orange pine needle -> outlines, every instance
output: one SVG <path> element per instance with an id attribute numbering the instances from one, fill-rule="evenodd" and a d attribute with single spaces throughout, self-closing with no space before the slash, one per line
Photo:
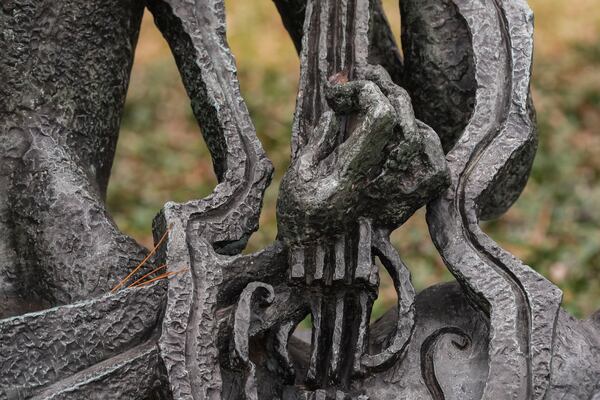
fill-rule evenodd
<path id="1" fill-rule="evenodd" d="M 132 288 L 145 286 L 153 282 L 163 279 L 168 278 L 171 276 L 176 275 L 180 273 L 185 272 L 189 270 L 189 268 L 185 268 L 177 271 L 172 271 L 162 274 L 144 282 L 142 282 L 134 286 L 132 286 Z"/>
<path id="2" fill-rule="evenodd" d="M 149 276 L 167 267 L 167 266 L 165 263 L 157 268 L 146 274 L 128 286 L 128 288 L 130 288 L 136 285 L 142 281 Z"/>
<path id="3" fill-rule="evenodd" d="M 141 268 L 150 258 L 162 244 L 166 238 L 172 227 L 172 225 L 170 225 L 162 236 L 158 242 L 146 257 L 122 280 L 111 290 L 111 293 L 114 293 L 121 287 Z"/>

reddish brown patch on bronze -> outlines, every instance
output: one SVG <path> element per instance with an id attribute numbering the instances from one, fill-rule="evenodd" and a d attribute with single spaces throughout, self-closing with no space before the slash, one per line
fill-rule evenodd
<path id="1" fill-rule="evenodd" d="M 330 75 L 329 82 L 331 84 L 343 84 L 348 82 L 349 80 L 349 75 L 347 70 L 343 70 L 339 72 L 338 72 L 331 76 Z"/>

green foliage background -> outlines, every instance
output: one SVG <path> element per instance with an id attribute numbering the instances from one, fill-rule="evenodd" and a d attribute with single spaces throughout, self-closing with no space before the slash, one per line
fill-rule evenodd
<path id="1" fill-rule="evenodd" d="M 564 305 L 577 316 L 584 317 L 600 307 L 600 7 L 597 0 L 531 0 L 530 4 L 536 15 L 536 55 L 534 67 L 533 92 L 538 114 L 540 146 L 528 186 L 515 206 L 499 220 L 486 224 L 484 228 L 499 243 L 559 285 L 564 290 Z M 202 140 L 169 49 L 154 25 L 150 15 L 146 15 L 139 41 L 108 198 L 109 208 L 120 228 L 146 246 L 152 246 L 151 220 L 167 200 L 183 201 L 208 195 L 216 183 L 209 154 Z M 289 156 L 289 142 L 299 71 L 298 59 L 271 0 L 228 0 L 228 40 L 237 58 L 242 91 L 263 145 L 276 168 L 275 178 L 266 195 L 260 230 L 252 236 L 248 251 L 262 248 L 276 236 L 275 206 L 279 180 L 287 167 Z M 430 241 L 422 210 L 393 235 L 393 239 L 412 271 L 415 287 L 420 290 L 437 282 L 452 279 Z M 375 312 L 377 316 L 396 300 L 390 280 L 384 278 Z M 400 29 L 397 0 L 384 0 L 389 19 L 398 38 Z"/>

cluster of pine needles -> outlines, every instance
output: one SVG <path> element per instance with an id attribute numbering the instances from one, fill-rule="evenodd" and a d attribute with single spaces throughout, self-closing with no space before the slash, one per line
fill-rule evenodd
<path id="1" fill-rule="evenodd" d="M 160 280 L 169 278 L 189 270 L 189 268 L 185 268 L 175 271 L 167 271 L 156 276 L 152 276 L 159 272 L 167 269 L 167 265 L 163 264 L 144 275 L 127 286 L 129 288 L 143 287 Z M 156 252 L 165 241 L 172 227 L 173 226 L 169 226 L 160 239 L 144 259 L 123 279 L 114 287 L 112 288 L 111 293 L 113 294 L 125 285 L 147 262 Z"/>

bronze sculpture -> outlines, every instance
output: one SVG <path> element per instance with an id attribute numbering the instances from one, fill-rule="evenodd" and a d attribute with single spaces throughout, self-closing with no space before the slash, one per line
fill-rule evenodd
<path id="1" fill-rule="evenodd" d="M 556 287 L 495 244 L 479 229 L 479 220 L 497 217 L 513 204 L 526 182 L 536 146 L 534 112 L 529 93 L 532 46 L 532 14 L 523 0 L 401 0 L 405 60 L 401 60 L 378 0 L 275 0 L 275 4 L 300 54 L 302 71 L 292 138 L 292 164 L 280 188 L 277 241 L 257 254 L 240 255 L 250 234 L 256 230 L 264 191 L 273 170 L 261 147 L 238 88 L 234 62 L 226 44 L 223 0 L 150 0 L 146 3 L 172 50 L 213 159 L 219 185 L 209 197 L 181 204 L 167 203 L 155 220 L 155 240 L 165 239 L 156 256 L 143 263 L 133 280 L 164 264 L 173 277 L 130 289 L 120 282 L 148 254 L 116 230 L 103 204 L 143 3 L 70 0 L 59 7 L 47 1 L 11 0 L 2 6 L 2 104 L 1 179 L 5 188 L 0 204 L 2 316 L 0 323 L 0 399 L 36 398 L 205 399 L 230 398 L 267 399 L 422 399 L 594 399 L 600 395 L 600 338 L 598 318 L 578 322 L 560 309 L 561 293 Z M 388 239 L 390 233 L 425 203 L 432 238 L 457 283 L 434 286 L 415 296 L 406 267 Z M 397 307 L 370 326 L 369 318 L 378 283 L 377 257 L 391 274 L 399 297 Z M 314 322 L 311 345 L 291 335 L 297 324 L 310 313 Z"/>

